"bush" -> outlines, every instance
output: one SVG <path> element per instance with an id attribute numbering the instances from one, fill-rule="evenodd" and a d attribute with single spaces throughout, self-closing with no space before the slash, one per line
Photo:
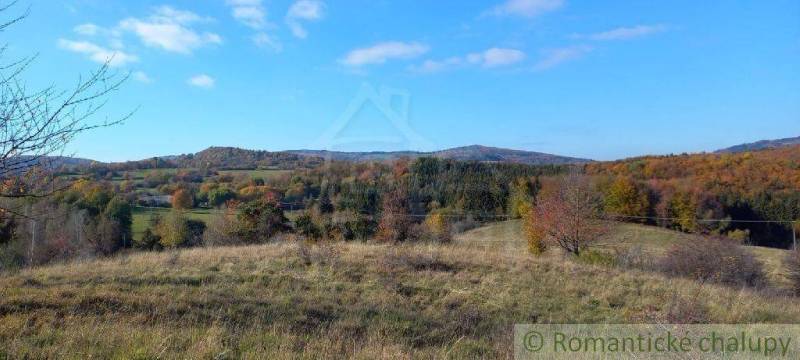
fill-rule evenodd
<path id="1" fill-rule="evenodd" d="M 161 250 L 162 248 L 161 243 L 160 245 L 161 237 L 157 235 L 149 228 L 147 228 L 140 239 L 134 241 L 134 247 L 138 249 L 145 250 Z"/>
<path id="2" fill-rule="evenodd" d="M 651 270 L 655 267 L 655 261 L 653 257 L 643 251 L 642 246 L 638 245 L 634 246 L 614 249 L 615 255 L 615 261 L 616 265 L 622 268 L 628 269 Z"/>
<path id="3" fill-rule="evenodd" d="M 182 245 L 185 246 L 197 246 L 202 244 L 204 237 L 204 233 L 207 227 L 203 221 L 197 220 L 188 219 L 186 223 L 187 227 L 187 237 Z"/>
<path id="4" fill-rule="evenodd" d="M 436 242 L 446 243 L 452 240 L 449 226 L 447 218 L 447 214 L 442 211 L 437 211 L 429 214 L 426 218 L 423 224 Z"/>
<path id="5" fill-rule="evenodd" d="M 617 261 L 616 257 L 612 254 L 605 252 L 597 250 L 588 250 L 580 253 L 577 258 L 579 262 L 591 265 L 595 265 L 608 267 L 612 267 L 617 265 Z"/>
<path id="6" fill-rule="evenodd" d="M 726 235 L 729 239 L 733 240 L 742 245 L 750 244 L 750 229 L 734 229 L 736 230 L 729 231 Z"/>
<path id="7" fill-rule="evenodd" d="M 238 221 L 238 226 L 237 233 L 245 242 L 254 243 L 258 243 L 265 242 L 278 233 L 289 229 L 288 222 L 284 215 L 283 211 L 275 203 L 263 200 L 259 200 L 246 203 L 240 206 L 237 217 Z"/>
<path id="8" fill-rule="evenodd" d="M 695 241 L 689 241 L 674 245 L 660 262 L 660 268 L 665 274 L 690 278 L 700 281 L 706 281 L 736 286 L 748 286 L 755 287 L 764 284 L 765 277 L 761 265 L 752 254 L 742 247 L 725 238 L 707 238 L 703 239 L 699 238 Z"/>
<path id="9" fill-rule="evenodd" d="M 173 248 L 181 246 L 188 240 L 189 234 L 189 229 L 187 220 L 184 215 L 177 211 L 173 211 L 160 219 L 160 221 L 157 226 L 156 231 L 160 239 L 160 244 L 165 248 Z"/>
<path id="10" fill-rule="evenodd" d="M 786 275 L 790 282 L 791 289 L 795 295 L 800 295 L 800 250 L 796 249 L 790 251 L 783 260 L 783 263 L 786 270 Z"/>
<path id="11" fill-rule="evenodd" d="M 238 222 L 236 214 L 231 210 L 226 210 L 225 212 L 212 215 L 208 221 L 207 228 L 203 234 L 203 243 L 207 246 L 224 246 L 239 245 L 245 243 L 237 233 L 238 227 Z"/>
<path id="12" fill-rule="evenodd" d="M 305 212 L 300 215 L 294 220 L 294 228 L 297 232 L 299 234 L 310 239 L 314 239 L 315 240 L 321 238 L 321 232 L 320 228 L 316 225 L 313 217 L 310 212 Z"/>

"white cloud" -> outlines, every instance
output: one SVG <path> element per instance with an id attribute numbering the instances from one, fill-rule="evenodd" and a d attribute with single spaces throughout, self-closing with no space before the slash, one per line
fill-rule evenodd
<path id="1" fill-rule="evenodd" d="M 223 41 L 219 35 L 209 32 L 200 33 L 189 26 L 194 23 L 211 21 L 211 19 L 203 17 L 189 11 L 177 10 L 167 6 L 157 7 L 155 12 L 146 19 L 130 18 L 120 21 L 119 30 L 131 32 L 137 35 L 144 44 L 151 47 L 159 48 L 166 51 L 188 54 L 201 47 L 211 44 L 219 44 Z"/>
<path id="2" fill-rule="evenodd" d="M 408 59 L 417 57 L 426 53 L 430 48 L 426 45 L 414 42 L 409 43 L 401 42 L 384 42 L 365 48 L 361 48 L 350 51 L 345 57 L 340 60 L 341 63 L 350 66 L 359 66 L 371 64 L 381 64 L 392 59 Z"/>
<path id="3" fill-rule="evenodd" d="M 412 66 L 411 69 L 416 72 L 427 73 L 433 73 L 447 70 L 456 67 L 463 65 L 466 61 L 460 57 L 452 57 L 447 59 L 439 60 L 428 60 L 424 61 L 421 65 L 416 66 Z"/>
<path id="4" fill-rule="evenodd" d="M 534 17 L 538 16 L 544 13 L 556 10 L 563 6 L 565 0 L 507 0 L 506 2 L 495 7 L 489 11 L 489 14 L 499 16 L 511 16 Z"/>
<path id="5" fill-rule="evenodd" d="M 543 58 L 538 61 L 534 66 L 534 70 L 540 71 L 552 68 L 566 62 L 578 59 L 593 50 L 591 47 L 583 45 L 576 45 L 578 46 L 573 46 L 553 49 L 546 51 Z"/>
<path id="6" fill-rule="evenodd" d="M 585 35 L 574 35 L 573 38 L 588 39 L 598 41 L 624 40 L 641 37 L 661 32 L 666 31 L 667 27 L 663 25 L 638 25 L 640 26 L 628 27 L 622 27 L 602 32 Z"/>
<path id="7" fill-rule="evenodd" d="M 270 48 L 276 52 L 281 52 L 283 48 L 281 43 L 276 39 L 272 37 L 268 34 L 263 32 L 261 32 L 254 35 L 252 39 L 255 44 L 260 47 L 266 47 Z"/>
<path id="8" fill-rule="evenodd" d="M 186 25 L 199 22 L 210 22 L 214 20 L 209 17 L 204 17 L 190 11 L 181 10 L 175 9 L 169 6 L 160 6 L 155 8 L 155 11 L 150 18 L 159 22 L 165 22 L 176 23 Z"/>
<path id="9" fill-rule="evenodd" d="M 137 71 L 133 73 L 132 74 L 133 79 L 139 82 L 147 84 L 154 82 L 154 80 L 145 73 L 141 71 Z"/>
<path id="10" fill-rule="evenodd" d="M 94 24 L 90 23 L 85 23 L 87 24 L 82 24 L 75 27 L 73 29 L 74 32 L 85 36 L 93 36 L 98 34 L 102 29 L 98 26 Z"/>
<path id="11" fill-rule="evenodd" d="M 266 18 L 267 13 L 260 0 L 227 0 L 226 2 L 231 8 L 232 16 L 241 23 L 253 29 L 258 30 L 264 28 L 267 24 Z"/>
<path id="12" fill-rule="evenodd" d="M 430 73 L 442 71 L 457 67 L 470 65 L 490 68 L 511 65 L 522 61 L 526 58 L 526 54 L 520 50 L 507 48 L 491 48 L 481 52 L 471 53 L 462 57 L 458 56 L 449 58 L 442 60 L 427 60 L 420 65 L 411 67 L 412 70 L 417 72 Z"/>
<path id="13" fill-rule="evenodd" d="M 301 21 L 316 21 L 322 19 L 324 15 L 325 4 L 321 1 L 315 0 L 299 0 L 292 4 L 287 13 L 286 18 L 286 22 L 295 37 L 306 38 L 307 36 L 307 32 L 303 26 Z"/>
<path id="14" fill-rule="evenodd" d="M 214 87 L 216 82 L 215 79 L 208 75 L 204 74 L 199 74 L 189 79 L 187 82 L 189 85 L 205 89 L 210 89 Z"/>
<path id="15" fill-rule="evenodd" d="M 62 49 L 82 54 L 87 55 L 89 59 L 95 62 L 103 64 L 106 63 L 113 67 L 117 67 L 126 65 L 130 63 L 138 62 L 138 57 L 137 56 L 120 51 L 108 49 L 91 42 L 85 41 L 75 41 L 63 39 L 59 39 L 58 46 Z"/>
<path id="16" fill-rule="evenodd" d="M 491 48 L 482 53 L 476 54 L 471 54 L 467 57 L 473 62 L 478 61 L 483 67 L 493 67 L 509 65 L 522 61 L 525 57 L 525 53 L 519 50 L 514 49 L 496 48 Z"/>

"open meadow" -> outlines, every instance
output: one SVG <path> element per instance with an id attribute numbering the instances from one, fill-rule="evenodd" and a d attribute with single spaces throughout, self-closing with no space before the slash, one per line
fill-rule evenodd
<path id="1" fill-rule="evenodd" d="M 452 244 L 385 245 L 357 243 L 309 245 L 293 242 L 280 242 L 254 246 L 188 249 L 151 253 L 120 254 L 113 258 L 35 268 L 0 277 L 0 354 L 34 358 L 279 358 L 512 358 L 512 324 L 517 323 L 662 323 L 689 322 L 742 323 L 800 323 L 800 304 L 795 299 L 762 292 L 665 277 L 657 274 L 586 263 L 555 254 L 532 258 L 514 235 L 518 222 L 505 222 L 472 230 L 457 237 Z M 673 236 L 656 229 L 626 225 L 620 230 L 621 236 L 640 235 L 634 241 L 655 251 Z"/>

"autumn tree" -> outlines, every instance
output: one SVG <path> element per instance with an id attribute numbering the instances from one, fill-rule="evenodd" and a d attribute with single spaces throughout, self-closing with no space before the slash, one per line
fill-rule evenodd
<path id="1" fill-rule="evenodd" d="M 382 241 L 389 242 L 396 242 L 405 240 L 409 233 L 412 224 L 407 196 L 402 186 L 395 189 L 385 194 L 382 204 L 381 213 L 377 233 L 377 238 Z"/>
<path id="2" fill-rule="evenodd" d="M 542 194 L 530 214 L 534 217 L 532 224 L 532 233 L 548 243 L 554 244 L 568 253 L 578 255 L 598 241 L 607 231 L 606 222 L 603 218 L 601 210 L 601 196 L 594 189 L 586 177 L 576 174 L 570 174 L 557 184 L 556 188 Z"/>
<path id="3" fill-rule="evenodd" d="M 244 242 L 253 243 L 264 242 L 274 235 L 288 229 L 288 222 L 282 210 L 276 203 L 263 200 L 257 200 L 240 205 L 237 217 L 239 223 L 237 232 Z"/>
<path id="4" fill-rule="evenodd" d="M 177 211 L 173 211 L 162 217 L 161 217 L 156 229 L 156 233 L 160 238 L 160 245 L 165 248 L 174 248 L 183 245 L 189 237 L 189 228 L 188 221 L 184 215 Z"/>
<path id="5" fill-rule="evenodd" d="M 671 218 L 675 218 L 675 224 L 678 229 L 687 232 L 692 232 L 696 231 L 698 227 L 697 216 L 697 204 L 696 200 L 691 193 L 683 191 L 678 191 L 672 198 L 669 204 L 670 216 Z"/>
<path id="6" fill-rule="evenodd" d="M 521 177 L 514 180 L 510 185 L 509 190 L 508 207 L 507 214 L 513 218 L 520 218 L 526 215 L 539 187 L 538 179 L 533 182 L 527 178 Z"/>
<path id="7" fill-rule="evenodd" d="M 447 242 L 451 240 L 451 236 L 449 223 L 447 219 L 447 215 L 444 210 L 436 209 L 428 214 L 425 219 L 424 224 L 434 239 L 440 242 Z"/>
<path id="8" fill-rule="evenodd" d="M 616 178 L 606 191 L 604 198 L 604 208 L 607 215 L 612 216 L 620 217 L 624 220 L 642 221 L 642 218 L 647 216 L 650 205 L 647 192 L 632 179 L 628 177 L 621 176 Z"/>
<path id="9" fill-rule="evenodd" d="M 173 193 L 172 198 L 172 208 L 179 210 L 191 209 L 193 206 L 193 198 L 192 193 L 184 189 L 178 189 Z"/>
<path id="10" fill-rule="evenodd" d="M 531 204 L 521 206 L 520 210 L 522 215 L 522 225 L 523 235 L 528 245 L 529 252 L 535 255 L 540 255 L 546 251 L 547 247 L 544 230 L 544 228 L 537 223 L 537 217 L 534 206 Z"/>

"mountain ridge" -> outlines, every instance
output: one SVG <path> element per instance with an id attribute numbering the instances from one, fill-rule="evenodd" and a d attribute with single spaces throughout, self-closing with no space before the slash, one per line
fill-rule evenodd
<path id="1" fill-rule="evenodd" d="M 375 161 L 394 160 L 406 157 L 411 158 L 423 157 L 427 156 L 448 159 L 467 161 L 519 163 L 531 165 L 587 163 L 593 160 L 532 151 L 512 149 L 479 145 L 469 145 L 428 152 L 418 151 L 380 151 L 358 152 L 315 150 L 302 149 L 298 150 L 288 150 L 284 152 L 306 156 L 315 156 L 333 160 L 354 161 Z"/>
<path id="2" fill-rule="evenodd" d="M 750 151 L 756 151 L 800 144 L 800 136 L 796 137 L 768 140 L 762 140 L 754 142 L 740 144 L 717 150 L 713 153 L 736 153 Z"/>

